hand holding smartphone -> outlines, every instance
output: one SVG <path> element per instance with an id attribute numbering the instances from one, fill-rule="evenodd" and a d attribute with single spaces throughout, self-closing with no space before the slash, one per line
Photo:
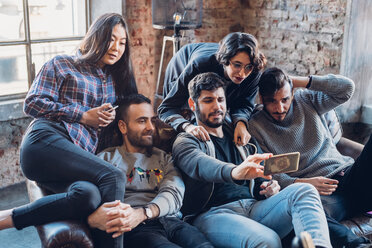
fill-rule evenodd
<path id="1" fill-rule="evenodd" d="M 297 171 L 298 169 L 300 154 L 299 152 L 294 152 L 292 153 L 288 153 L 284 154 L 276 155 L 264 161 L 264 175 L 269 175 L 281 173 L 285 173 Z"/>

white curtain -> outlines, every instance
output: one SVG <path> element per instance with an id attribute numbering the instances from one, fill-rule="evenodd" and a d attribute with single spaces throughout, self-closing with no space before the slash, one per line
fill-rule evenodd
<path id="1" fill-rule="evenodd" d="M 372 124 L 372 0 L 349 0 L 347 8 L 346 21 L 342 56 L 341 67 L 341 74 L 353 79 L 356 85 L 355 92 L 351 100 L 337 109 L 342 122 L 360 122 L 368 124 Z"/>

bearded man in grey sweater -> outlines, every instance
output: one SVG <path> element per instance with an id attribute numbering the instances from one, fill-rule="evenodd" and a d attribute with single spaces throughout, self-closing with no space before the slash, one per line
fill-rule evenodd
<path id="1" fill-rule="evenodd" d="M 290 77 L 279 68 L 268 68 L 262 75 L 259 82 L 259 90 L 260 98 L 263 104 L 263 109 L 254 114 L 249 122 L 248 130 L 257 140 L 263 151 L 278 154 L 293 152 L 300 152 L 300 162 L 298 171 L 289 173 L 278 174 L 273 176 L 283 188 L 295 183 L 309 183 L 315 186 L 322 198 L 324 208 L 327 214 L 332 244 L 335 247 L 363 247 L 362 244 L 370 242 L 364 238 L 359 238 L 344 226 L 337 222 L 343 219 L 372 209 L 372 199 L 368 191 L 370 176 L 372 172 L 372 142 L 370 138 L 359 158 L 355 161 L 350 157 L 341 155 L 333 142 L 332 136 L 326 124 L 324 114 L 350 99 L 354 91 L 354 81 L 340 75 L 335 75 L 300 77 Z M 328 207 L 325 202 L 333 201 L 332 208 Z M 308 89 L 295 91 L 292 90 L 299 87 Z"/>
<path id="2" fill-rule="evenodd" d="M 185 189 L 180 173 L 173 165 L 172 157 L 160 149 L 153 147 L 153 136 L 155 129 L 155 121 L 156 117 L 149 99 L 142 95 L 137 94 L 128 96 L 120 102 L 116 122 L 118 128 L 122 136 L 122 145 L 109 148 L 97 155 L 127 173 L 127 179 L 125 190 L 124 203 L 117 201 L 104 204 L 88 217 L 88 225 L 112 233 L 114 238 L 124 233 L 124 247 L 128 248 L 147 247 L 145 248 L 168 247 L 209 248 L 213 247 L 203 234 L 195 227 L 181 220 L 180 211 Z"/>

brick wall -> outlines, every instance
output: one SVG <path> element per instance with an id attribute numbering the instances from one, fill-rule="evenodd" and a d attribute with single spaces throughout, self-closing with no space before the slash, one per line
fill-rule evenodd
<path id="1" fill-rule="evenodd" d="M 338 73 L 340 68 L 345 17 L 347 0 L 305 0 L 301 1 L 287 0 L 272 0 L 268 1 L 250 0 L 246 2 L 242 19 L 247 20 L 244 25 L 246 32 L 249 32 L 256 36 L 260 43 L 263 51 L 267 57 L 269 66 L 277 66 L 285 69 L 290 73 L 302 75 L 315 74 Z"/>
<path id="2" fill-rule="evenodd" d="M 24 179 L 23 175 L 20 168 L 19 153 L 19 149 L 22 137 L 27 127 L 31 120 L 28 118 L 24 118 L 15 120 L 0 122 L 0 188 L 19 182 L 23 181 Z"/>

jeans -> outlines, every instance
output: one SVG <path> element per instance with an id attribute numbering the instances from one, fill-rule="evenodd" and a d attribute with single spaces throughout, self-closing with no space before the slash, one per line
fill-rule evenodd
<path id="1" fill-rule="evenodd" d="M 273 196 L 260 202 L 253 199 L 243 199 L 212 208 L 206 212 L 201 214 L 194 220 L 193 224 L 199 228 L 216 247 L 281 247 L 281 238 L 285 237 L 293 228 L 297 236 L 303 231 L 309 232 L 313 239 L 315 245 L 326 247 L 331 247 L 327 223 L 326 218 L 321 203 L 319 195 L 314 187 L 309 184 L 296 183 L 289 186 Z"/>
<path id="2" fill-rule="evenodd" d="M 13 222 L 18 230 L 27 226 L 44 224 L 53 221 L 67 219 L 78 219 L 85 218 L 91 213 L 103 202 L 107 202 L 117 200 L 123 201 L 126 181 L 126 175 L 120 170 L 108 163 L 74 144 L 69 137 L 67 132 L 62 123 L 58 123 L 46 120 L 37 120 L 31 124 L 26 133 L 22 142 L 20 158 L 22 171 L 26 177 L 37 182 L 43 186 L 56 194 L 45 197 L 25 206 L 17 208 L 13 211 Z M 113 239 L 110 234 L 95 229 L 95 237 L 96 247 L 123 247 L 123 236 Z M 87 198 L 91 199 L 82 204 Z"/>
<path id="3" fill-rule="evenodd" d="M 175 248 L 179 247 L 190 248 L 212 248 L 213 246 L 201 232 L 195 227 L 175 217 L 162 217 L 158 219 L 148 221 L 144 224 L 141 224 L 131 231 L 126 233 L 124 237 L 124 243 L 126 248 L 136 248 L 140 247 L 153 248 Z"/>
<path id="4" fill-rule="evenodd" d="M 359 237 L 350 231 L 351 230 L 338 222 L 341 220 L 372 210 L 372 200 L 368 191 L 370 187 L 369 181 L 372 174 L 372 168 L 371 164 L 372 158 L 372 134 L 369 140 L 363 150 L 361 154 L 355 162 L 354 165 L 349 167 L 345 170 L 343 175 L 337 175 L 333 178 L 339 181 L 337 190 L 331 196 L 323 196 L 321 197 L 324 209 L 327 215 L 327 217 L 332 244 L 335 247 L 340 247 L 344 246 L 348 248 L 356 247 L 360 244 L 369 243 L 369 240 L 363 237 Z"/>

